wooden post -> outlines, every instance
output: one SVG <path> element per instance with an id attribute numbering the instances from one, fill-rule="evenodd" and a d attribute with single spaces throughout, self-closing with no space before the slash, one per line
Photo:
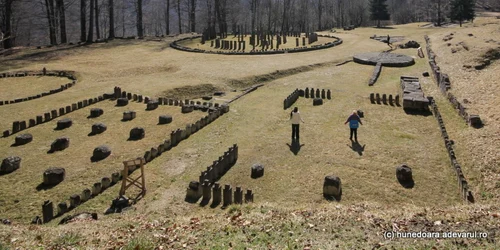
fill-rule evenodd
<path id="1" fill-rule="evenodd" d="M 136 200 L 142 196 L 146 194 L 145 178 L 144 169 L 145 160 L 144 158 L 140 158 L 138 159 L 126 161 L 123 162 L 124 166 L 122 182 L 122 184 L 119 195 L 121 196 L 125 195 L 126 190 L 133 185 L 139 188 L 141 191 L 137 197 L 134 199 Z M 134 179 L 129 176 L 129 167 L 132 166 L 139 166 L 140 170 L 140 176 Z"/>

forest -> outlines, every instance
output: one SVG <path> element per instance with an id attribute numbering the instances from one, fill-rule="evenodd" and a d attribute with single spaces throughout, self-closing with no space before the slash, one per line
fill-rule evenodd
<path id="1" fill-rule="evenodd" d="M 260 30 L 273 32 L 288 31 L 310 32 L 351 26 L 355 27 L 377 25 L 370 8 L 373 3 L 377 2 L 385 6 L 387 13 L 384 24 L 401 24 L 413 22 L 433 22 L 439 25 L 450 17 L 453 2 L 475 3 L 470 0 L 317 0 L 0 0 L 0 24 L 2 47 L 52 45 L 70 43 L 102 41 L 107 39 L 118 38 L 153 36 L 158 37 L 192 32 L 201 33 L 211 29 L 219 33 L 251 32 L 251 30 Z M 475 5 L 487 10 L 500 10 L 500 0 L 476 0 Z"/>

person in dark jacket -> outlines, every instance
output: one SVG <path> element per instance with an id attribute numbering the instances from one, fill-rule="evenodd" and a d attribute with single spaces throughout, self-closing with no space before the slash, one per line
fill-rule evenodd
<path id="1" fill-rule="evenodd" d="M 292 140 L 295 139 L 299 140 L 299 128 L 300 122 L 304 123 L 304 122 L 301 117 L 297 107 L 295 107 L 293 111 L 290 114 L 290 118 L 292 125 Z"/>
<path id="2" fill-rule="evenodd" d="M 359 116 L 358 115 L 356 110 L 353 110 L 353 113 L 349 116 L 347 120 L 344 124 L 345 124 L 349 123 L 350 131 L 350 139 L 351 141 L 354 133 L 355 142 L 356 141 L 357 143 L 357 129 L 359 126 L 359 124 L 363 125 Z"/>

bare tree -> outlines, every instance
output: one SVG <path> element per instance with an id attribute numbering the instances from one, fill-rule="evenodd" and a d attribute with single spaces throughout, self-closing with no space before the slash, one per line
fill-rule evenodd
<path id="1" fill-rule="evenodd" d="M 195 30 L 196 24 L 196 0 L 190 0 L 190 10 L 189 14 L 190 24 L 191 24 L 190 26 L 191 32 L 196 32 L 196 28 Z"/>
<path id="2" fill-rule="evenodd" d="M 182 27 L 181 10 L 181 5 L 180 0 L 177 0 L 176 5 L 176 11 L 178 15 L 178 24 L 179 34 L 182 34 Z"/>
<path id="3" fill-rule="evenodd" d="M 81 32 L 80 37 L 80 41 L 82 42 L 86 41 L 86 0 L 80 0 L 80 28 Z"/>
<path id="4" fill-rule="evenodd" d="M 166 4 L 165 15 L 164 13 L 165 17 L 166 34 L 167 35 L 171 34 L 170 33 L 170 0 L 166 0 Z"/>
<path id="5" fill-rule="evenodd" d="M 143 4 L 142 0 L 137 0 L 137 23 L 136 21 L 137 29 L 137 35 L 139 38 L 143 38 L 144 37 L 143 30 L 143 14 L 142 12 Z"/>
<path id="6" fill-rule="evenodd" d="M 54 6 L 54 0 L 45 0 L 45 4 L 47 16 L 48 23 L 49 25 L 49 35 L 50 43 L 51 45 L 55 45 L 57 44 L 56 35 L 56 29 L 55 31 L 56 25 L 55 21 Z"/>
<path id="7" fill-rule="evenodd" d="M 89 21 L 89 29 L 86 43 L 92 43 L 93 41 L 93 34 L 94 18 L 93 16 L 95 7 L 94 6 L 95 2 L 92 0 L 90 0 L 90 4 Z"/>
<path id="8" fill-rule="evenodd" d="M 95 21 L 96 37 L 98 39 L 100 39 L 100 35 L 99 18 L 99 13 L 100 15 L 99 9 L 99 5 L 98 0 L 95 0 L 94 6 L 95 4 Z M 93 1 L 94 1 L 94 0 L 90 0 Z"/>
<path id="9" fill-rule="evenodd" d="M 3 34 L 0 40 L 0 42 L 3 42 L 3 45 L 4 49 L 8 49 L 13 47 L 12 30 L 11 17 L 12 19 L 12 4 L 14 0 L 6 0 L 4 3 L 4 12 L 3 14 L 4 20 L 3 20 L 5 28 L 5 34 Z"/>
<path id="10" fill-rule="evenodd" d="M 114 4 L 113 0 L 108 0 L 109 19 L 109 39 L 113 39 L 115 36 L 115 32 L 114 15 Z"/>

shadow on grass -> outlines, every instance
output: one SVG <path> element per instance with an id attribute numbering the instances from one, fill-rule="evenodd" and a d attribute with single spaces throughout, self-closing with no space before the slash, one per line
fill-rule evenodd
<path id="1" fill-rule="evenodd" d="M 401 185 L 402 186 L 407 189 L 412 189 L 414 187 L 415 183 L 413 179 L 409 181 L 402 181 L 398 179 L 398 181 Z"/>
<path id="2" fill-rule="evenodd" d="M 415 115 L 428 116 L 432 115 L 432 112 L 429 110 L 414 110 L 404 109 L 404 112 L 409 115 Z"/>
<path id="3" fill-rule="evenodd" d="M 357 152 L 361 157 L 365 149 L 366 144 L 362 146 L 360 146 L 362 145 L 358 143 L 360 142 L 355 141 L 351 141 L 351 145 L 348 145 L 352 150 L 356 152 Z"/>
<path id="4" fill-rule="evenodd" d="M 37 191 L 46 190 L 52 189 L 53 187 L 57 186 L 57 184 L 53 185 L 49 185 L 45 184 L 43 182 L 39 184 L 36 188 Z"/>
<path id="5" fill-rule="evenodd" d="M 292 143 L 291 144 L 287 143 L 287 145 L 290 149 L 291 152 L 295 155 L 297 155 L 301 148 L 301 147 L 305 145 L 306 144 L 300 144 L 300 143 L 299 139 L 292 139 Z"/>
<path id="6" fill-rule="evenodd" d="M 396 29 L 393 27 L 384 26 L 380 27 L 374 27 L 372 28 L 379 29 Z"/>

